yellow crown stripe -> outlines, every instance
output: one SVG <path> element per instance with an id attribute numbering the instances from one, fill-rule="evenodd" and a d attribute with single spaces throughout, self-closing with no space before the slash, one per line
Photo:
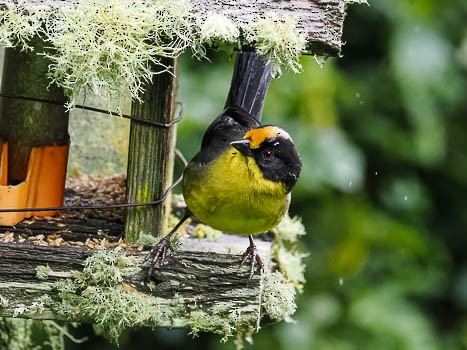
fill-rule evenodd
<path id="1" fill-rule="evenodd" d="M 243 138 L 250 140 L 250 148 L 255 149 L 260 148 L 261 144 L 268 139 L 275 137 L 279 135 L 283 136 L 285 138 L 289 138 L 288 133 L 278 127 L 274 126 L 266 126 L 259 128 L 253 129 L 249 131 L 245 134 Z"/>

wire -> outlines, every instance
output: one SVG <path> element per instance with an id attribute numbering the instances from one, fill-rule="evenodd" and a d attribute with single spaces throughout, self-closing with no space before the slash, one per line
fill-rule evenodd
<path id="1" fill-rule="evenodd" d="M 152 206 L 157 205 L 163 202 L 168 196 L 173 189 L 181 182 L 183 178 L 183 173 L 172 185 L 167 188 L 163 195 L 159 199 L 152 201 L 148 202 L 136 203 L 125 203 L 109 205 L 95 205 L 73 206 L 48 207 L 34 208 L 27 208 L 5 209 L 0 209 L 0 213 L 24 212 L 28 212 L 32 211 L 36 212 L 53 211 L 75 211 L 91 209 L 95 210 L 110 209 L 123 208 L 143 206 Z M 177 156 L 182 162 L 185 168 L 188 163 L 186 159 L 180 151 L 176 148 L 175 152 Z"/>
<path id="2" fill-rule="evenodd" d="M 75 105 L 75 108 L 106 114 L 132 120 L 142 124 L 163 128 L 169 128 L 180 121 L 182 118 L 183 104 L 177 101 L 177 105 L 181 107 L 177 117 L 171 121 L 167 123 L 158 122 L 140 118 L 133 116 L 117 112 L 108 111 L 95 107 L 80 105 Z M 51 104 L 63 106 L 62 102 L 48 100 L 46 99 L 37 98 L 25 96 L 17 96 L 0 93 L 0 97 L 21 100 Z"/>

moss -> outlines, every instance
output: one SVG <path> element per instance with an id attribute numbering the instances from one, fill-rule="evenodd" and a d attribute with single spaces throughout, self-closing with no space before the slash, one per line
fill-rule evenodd
<path id="1" fill-rule="evenodd" d="M 140 231 L 138 239 L 136 243 L 137 244 L 143 246 L 143 248 L 150 248 L 156 244 L 157 242 L 158 244 L 158 238 L 150 234 L 147 234 Z"/>
<path id="2" fill-rule="evenodd" d="M 205 57 L 206 45 L 213 46 L 240 47 L 242 36 L 246 38 L 247 44 L 256 46 L 258 52 L 272 62 L 274 75 L 279 76 L 284 66 L 296 73 L 302 71 L 298 59 L 305 46 L 305 36 L 298 28 L 296 20 L 288 17 L 278 18 L 276 14 L 266 14 L 264 18 L 254 17 L 246 24 L 218 13 L 208 13 L 204 17 L 194 10 L 189 0 L 157 0 L 150 2 L 143 0 L 79 0 L 76 4 L 59 6 L 53 9 L 38 5 L 29 6 L 8 1 L 0 11 L 0 46 L 29 48 L 29 40 L 38 34 L 47 44 L 47 52 L 39 52 L 51 61 L 49 75 L 52 82 L 63 88 L 69 99 L 68 107 L 72 109 L 81 97 L 92 93 L 108 100 L 108 108 L 120 110 L 121 97 L 128 95 L 137 100 L 144 89 L 144 85 L 152 80 L 153 75 L 167 71 L 168 67 L 162 63 L 161 57 L 175 58 L 188 49 L 197 57 Z"/>
<path id="3" fill-rule="evenodd" d="M 295 296 L 296 292 L 294 286 L 288 282 L 282 273 L 277 271 L 265 275 L 264 280 L 264 284 L 262 296 L 262 306 L 267 315 L 272 319 L 277 321 L 284 320 L 290 320 L 290 316 L 296 311 Z"/>
<path id="4" fill-rule="evenodd" d="M 46 280 L 49 276 L 52 271 L 52 270 L 48 265 L 44 266 L 45 265 L 40 265 L 36 267 L 36 277 L 41 280 Z"/>

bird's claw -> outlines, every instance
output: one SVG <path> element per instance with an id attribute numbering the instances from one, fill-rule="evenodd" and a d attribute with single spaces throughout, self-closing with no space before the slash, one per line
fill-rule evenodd
<path id="1" fill-rule="evenodd" d="M 160 267 L 164 264 L 167 253 L 170 246 L 170 238 L 171 237 L 167 236 L 163 238 L 155 245 L 153 247 L 143 260 L 143 263 L 150 262 L 148 267 L 147 278 L 149 280 L 158 262 Z"/>
<path id="2" fill-rule="evenodd" d="M 253 277 L 254 273 L 254 269 L 255 263 L 258 264 L 259 270 L 264 271 L 264 264 L 260 256 L 257 252 L 257 248 L 251 236 L 250 237 L 250 245 L 243 254 L 242 257 L 241 266 L 249 259 L 250 267 L 249 279 L 250 281 Z"/>

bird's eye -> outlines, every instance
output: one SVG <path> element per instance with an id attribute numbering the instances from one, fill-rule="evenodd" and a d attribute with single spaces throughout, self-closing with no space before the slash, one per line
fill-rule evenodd
<path id="1" fill-rule="evenodd" d="M 274 159 L 274 153 L 270 151 L 263 151 L 262 154 L 261 153 L 263 159 L 267 161 L 272 161 L 270 160 Z"/>

